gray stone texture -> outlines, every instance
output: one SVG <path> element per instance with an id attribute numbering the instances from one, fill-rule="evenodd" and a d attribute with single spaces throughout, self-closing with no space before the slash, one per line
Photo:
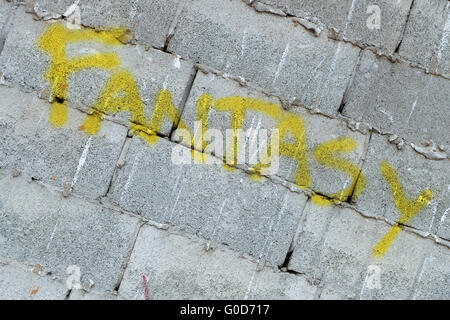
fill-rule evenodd
<path id="1" fill-rule="evenodd" d="M 444 212 L 440 218 L 441 219 L 436 222 L 436 234 L 440 237 L 445 239 L 450 240 L 450 217 L 449 215 L 450 211 L 450 207 L 446 208 Z M 447 186 L 447 194 L 450 193 L 450 186 Z"/>
<path id="2" fill-rule="evenodd" d="M 423 300 L 446 300 L 450 299 L 450 293 L 449 289 L 450 283 L 450 254 L 448 248 L 439 246 L 434 246 L 429 255 L 425 259 L 423 263 L 422 268 L 419 274 L 418 280 L 413 297 L 414 299 Z"/>
<path id="3" fill-rule="evenodd" d="M 416 277 L 420 270 L 423 260 L 431 248 L 433 242 L 421 238 L 404 231 L 399 234 L 382 260 L 372 257 L 372 249 L 388 230 L 390 226 L 384 222 L 366 218 L 351 209 L 332 207 L 320 207 L 309 202 L 306 207 L 303 223 L 288 268 L 311 276 L 323 285 L 320 299 L 409 299 L 412 295 Z M 371 287 L 367 279 L 371 274 L 370 265 L 380 268 L 380 288 Z"/>
<path id="4" fill-rule="evenodd" d="M 59 280 L 55 280 L 50 276 L 42 275 L 37 272 L 33 272 L 33 267 L 28 267 L 20 263 L 8 261 L 0 261 L 0 299 L 5 300 L 62 300 L 66 297 L 68 290 L 63 282 Z"/>
<path id="5" fill-rule="evenodd" d="M 118 284 L 122 271 L 122 266 L 126 260 L 134 242 L 134 238 L 138 228 L 138 220 L 125 215 L 116 213 L 82 199 L 73 198 L 62 199 L 60 195 L 35 182 L 29 182 L 27 178 L 22 176 L 14 178 L 10 172 L 0 179 L 0 214 L 2 221 L 0 231 L 0 256 L 19 261 L 26 265 L 33 265 L 40 264 L 45 271 L 62 278 L 68 277 L 66 271 L 69 266 L 74 265 L 80 267 L 81 277 L 81 283 L 92 279 L 95 289 L 113 291 Z"/>
<path id="6" fill-rule="evenodd" d="M 235 76 L 239 76 L 273 94 L 290 101 L 296 100 L 301 104 L 311 108 L 317 108 L 327 114 L 337 114 L 345 89 L 355 67 L 360 50 L 349 44 L 333 41 L 325 37 L 318 38 L 290 19 L 269 14 L 257 12 L 239 0 L 226 1 L 214 0 L 192 0 L 186 2 L 178 20 L 175 33 L 168 46 L 168 50 L 196 62 L 204 64 Z"/>
<path id="7" fill-rule="evenodd" d="M 3 1 L 0 2 L 0 28 L 3 27 L 5 22 L 6 22 L 9 12 L 11 4 L 10 3 L 3 0 Z"/>
<path id="8" fill-rule="evenodd" d="M 3 50 L 0 59 L 0 64 L 1 82 L 8 81 L 19 84 L 25 88 L 31 90 L 35 90 L 43 94 L 46 89 L 48 91 L 49 86 L 44 77 L 49 62 L 49 58 L 37 48 L 37 40 L 44 31 L 47 24 L 34 21 L 32 15 L 26 14 L 21 6 L 15 13 L 10 27 L 10 31 L 6 38 Z"/>
<path id="9" fill-rule="evenodd" d="M 12 4 L 9 2 L 5 2 L 7 1 L 3 0 L 1 1 L 0 2 L 0 31 L 4 26 L 8 19 L 8 17 L 12 9 Z"/>
<path id="10" fill-rule="evenodd" d="M 78 129 L 87 115 L 69 107 L 67 124 L 61 128 L 54 127 L 49 121 L 50 104 L 37 98 L 34 94 L 21 92 L 19 89 L 0 86 L 0 139 L 2 147 L 0 149 L 0 167 L 6 168 L 17 169 L 34 178 L 59 188 L 70 188 L 75 192 L 93 198 L 104 196 L 108 189 L 118 159 L 127 134 L 126 128 L 106 120 L 104 121 L 100 131 L 97 135 L 90 136 Z"/>
<path id="11" fill-rule="evenodd" d="M 445 76 L 449 79 L 450 75 L 450 3 L 446 0 L 415 0 L 410 15 L 403 40 L 399 49 L 399 54 L 404 57 L 421 65 L 431 71 Z"/>
<path id="12" fill-rule="evenodd" d="M 407 225 L 423 231 L 435 234 L 439 231 L 441 237 L 450 239 L 448 223 L 444 214 L 450 207 L 449 187 L 450 183 L 450 176 L 444 173 L 450 172 L 450 162 L 446 160 L 429 160 L 408 146 L 399 151 L 395 145 L 388 142 L 387 138 L 373 133 L 362 171 L 367 175 L 368 184 L 366 188 L 356 200 L 356 207 L 367 215 L 385 218 L 390 222 L 394 222 L 401 216 L 395 205 L 393 197 L 387 183 L 380 172 L 380 161 L 385 161 L 395 168 L 397 175 L 403 186 L 404 191 L 409 200 L 414 200 L 422 190 L 430 189 L 434 195 L 430 203 L 421 210 Z"/>
<path id="13" fill-rule="evenodd" d="M 81 0 L 78 4 L 81 16 L 81 24 L 92 28 L 101 29 L 106 29 L 116 27 L 121 27 L 129 29 L 133 34 L 136 41 L 140 43 L 158 48 L 163 48 L 168 34 L 170 26 L 175 17 L 179 0 L 163 0 L 141 1 L 104 0 L 96 1 Z M 70 0 L 57 1 L 53 0 L 34 0 L 34 8 L 37 13 L 45 18 L 47 16 L 60 16 L 64 15 L 66 11 L 74 2 Z"/>
<path id="14" fill-rule="evenodd" d="M 412 0 L 390 1 L 392 0 L 378 0 L 374 1 L 364 0 L 268 0 L 260 0 L 260 2 L 282 9 L 286 13 L 299 17 L 308 19 L 324 27 L 337 29 L 345 40 L 356 43 L 362 46 L 373 46 L 387 53 L 393 53 L 402 39 L 402 35 L 406 22 Z M 380 10 L 380 28 L 369 28 L 373 11 L 369 10 L 369 6 L 378 6 Z"/>
<path id="15" fill-rule="evenodd" d="M 206 244 L 204 240 L 182 236 L 157 229 L 153 227 L 144 226 L 139 235 L 132 255 L 119 290 L 119 297 L 126 299 L 148 299 L 152 300 L 167 299 L 313 299 L 316 288 L 308 284 L 303 277 L 285 273 L 275 272 L 269 267 L 257 272 L 257 264 L 241 256 L 227 248 L 219 247 L 205 251 Z M 146 298 L 143 276 L 147 284 L 148 295 Z"/>
<path id="16" fill-rule="evenodd" d="M 314 149 L 319 145 L 334 139 L 348 137 L 355 141 L 357 145 L 356 149 L 348 154 L 340 155 L 360 167 L 368 142 L 369 136 L 350 130 L 344 122 L 308 112 L 299 106 L 289 110 L 292 114 L 300 116 L 305 127 L 306 135 L 308 164 L 312 181 L 311 189 L 322 194 L 329 196 L 342 190 L 351 184 L 351 178 L 345 173 L 332 168 L 328 168 L 317 163 L 313 156 Z M 189 128 L 194 132 L 194 122 L 198 120 L 196 109 L 198 99 L 202 94 L 207 93 L 211 95 L 214 101 L 219 98 L 238 96 L 246 98 L 255 98 L 274 105 L 283 113 L 288 113 L 283 109 L 279 100 L 242 86 L 237 82 L 217 76 L 211 73 L 206 74 L 198 72 L 184 110 L 182 116 Z M 280 123 L 278 119 L 274 119 L 265 114 L 252 110 L 245 112 L 243 129 L 246 133 L 250 129 L 257 130 L 262 129 L 276 129 Z M 220 130 L 225 139 L 227 130 L 232 128 L 230 112 L 223 112 L 216 110 L 212 106 L 208 120 L 208 128 Z M 291 182 L 296 182 L 297 162 L 289 157 L 281 156 L 279 170 L 273 174 Z M 247 136 L 246 155 L 246 164 L 249 164 L 249 143 L 251 138 Z M 298 123 L 293 123 L 293 129 L 297 129 Z M 226 152 L 226 142 L 222 149 Z"/>
<path id="17" fill-rule="evenodd" d="M 394 64 L 383 58 L 378 57 L 369 51 L 365 51 L 360 65 L 345 102 L 343 114 L 359 121 L 364 121 L 385 133 L 394 133 L 410 142 L 417 144 L 426 140 L 433 140 L 439 144 L 450 146 L 450 131 L 442 129 L 450 127 L 450 105 L 448 101 L 448 92 L 450 88 L 450 80 L 425 73 L 419 69 L 410 67 L 407 63 L 398 62 Z"/>
<path id="18" fill-rule="evenodd" d="M 112 200 L 126 210 L 138 213 L 144 217 L 160 223 L 167 223 L 178 226 L 185 230 L 211 240 L 213 242 L 225 244 L 238 251 L 250 254 L 258 258 L 262 257 L 271 265 L 278 265 L 282 264 L 295 233 L 306 199 L 304 195 L 292 192 L 282 186 L 276 185 L 264 178 L 260 181 L 254 181 L 246 174 L 238 170 L 233 172 L 223 169 L 221 165 L 205 164 L 173 164 L 171 157 L 173 147 L 184 149 L 190 156 L 190 150 L 161 138 L 153 147 L 139 138 L 133 138 L 130 142 L 124 165 L 120 170 L 113 184 Z"/>
<path id="19" fill-rule="evenodd" d="M 7 2 L 3 0 L 1 1 L 0 2 L 0 54 L 3 48 L 5 38 L 7 33 L 7 29 L 6 26 L 8 21 L 8 17 L 9 17 L 13 9 L 12 5 L 8 2 Z"/>
<path id="20" fill-rule="evenodd" d="M 144 112 L 148 120 L 153 112 L 157 93 L 164 88 L 171 92 L 173 105 L 181 111 L 184 97 L 194 72 L 192 64 L 172 55 L 153 49 L 146 50 L 142 47 L 129 45 L 109 46 L 93 41 L 69 43 L 66 47 L 66 54 L 69 59 L 82 56 L 87 54 L 108 53 L 116 54 L 120 61 L 119 66 L 110 70 L 95 68 L 83 69 L 71 74 L 68 79 L 67 106 L 81 109 L 88 112 L 93 107 L 112 75 L 119 70 L 125 69 L 130 71 L 139 88 L 140 97 L 144 104 Z M 51 60 L 47 54 L 39 49 L 37 42 L 40 37 L 45 31 L 49 24 L 42 21 L 35 21 L 30 15 L 19 9 L 14 18 L 14 24 L 5 43 L 5 47 L 0 58 L 0 71 L 3 75 L 2 79 L 8 83 L 18 84 L 26 89 L 36 91 L 43 97 L 49 97 L 50 85 L 45 76 Z M 130 119 L 130 113 L 126 111 L 106 117 L 127 125 Z M 159 133 L 167 136 L 172 128 L 172 124 L 166 118 Z"/>

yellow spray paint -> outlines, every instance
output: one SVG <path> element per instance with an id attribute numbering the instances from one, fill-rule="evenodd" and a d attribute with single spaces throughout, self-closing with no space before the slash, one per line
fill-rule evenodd
<path id="1" fill-rule="evenodd" d="M 118 56 L 113 53 L 98 53 L 69 59 L 66 55 L 66 46 L 71 43 L 86 41 L 97 41 L 107 45 L 117 46 L 122 44 L 123 39 L 127 34 L 125 29 L 114 29 L 107 31 L 97 32 L 89 29 L 77 30 L 66 29 L 62 24 L 52 24 L 41 37 L 38 42 L 40 48 L 49 54 L 51 60 L 46 76 L 51 85 L 52 96 L 60 102 L 53 103 L 49 121 L 60 128 L 67 122 L 67 108 L 66 104 L 68 85 L 68 78 L 71 73 L 88 68 L 98 68 L 115 70 L 104 89 L 92 107 L 91 114 L 87 116 L 81 128 L 88 134 L 96 134 L 100 129 L 103 115 L 126 111 L 130 113 L 131 130 L 151 144 L 155 143 L 158 138 L 156 134 L 161 128 L 166 117 L 172 124 L 178 124 L 179 129 L 189 130 L 172 101 L 171 93 L 166 88 L 157 93 L 153 112 L 149 121 L 147 121 L 142 100 L 135 80 L 129 71 L 122 69 L 117 69 L 120 63 Z M 231 129 L 236 130 L 241 129 L 246 111 L 251 110 L 260 112 L 279 122 L 280 137 L 282 141 L 280 145 L 280 155 L 290 157 L 296 160 L 298 165 L 295 181 L 300 187 L 308 187 L 311 183 L 306 157 L 306 139 L 305 128 L 302 120 L 299 116 L 283 112 L 278 105 L 258 99 L 235 96 L 220 98 L 214 101 L 210 95 L 204 94 L 199 99 L 197 105 L 197 117 L 202 122 L 203 132 L 207 131 L 209 111 L 212 107 L 219 111 L 231 113 Z M 206 145 L 206 141 L 200 146 L 195 145 L 196 141 L 191 141 L 192 145 L 203 151 Z M 295 141 L 290 143 L 283 141 L 287 136 L 294 137 Z M 235 153 L 235 161 L 237 156 L 237 140 L 235 139 L 233 145 Z M 197 153 L 193 152 L 193 157 L 202 161 L 204 157 L 199 157 Z M 260 165 L 255 167 L 255 175 L 260 171 Z M 231 162 L 226 168 L 231 168 L 237 161 Z"/>
<path id="2" fill-rule="evenodd" d="M 46 77 L 50 84 L 53 98 L 63 102 L 53 102 L 51 108 L 49 121 L 57 127 L 63 126 L 67 120 L 67 106 L 65 101 L 67 98 L 68 78 L 71 73 L 84 69 L 93 68 L 111 69 L 119 66 L 119 60 L 116 54 L 110 53 L 100 53 L 69 59 L 66 55 L 66 47 L 69 43 L 88 41 L 98 41 L 107 45 L 121 45 L 121 41 L 126 36 L 127 32 L 123 29 L 118 28 L 107 31 L 97 32 L 89 29 L 83 30 L 68 29 L 58 22 L 50 25 L 38 41 L 39 48 L 49 54 L 50 58 L 50 64 L 46 73 Z"/>
<path id="3" fill-rule="evenodd" d="M 129 71 L 125 70 L 117 70 L 108 81 L 103 91 L 94 104 L 93 109 L 100 112 L 108 114 L 123 112 L 129 112 L 131 116 L 130 119 L 131 122 L 139 125 L 146 125 L 146 117 L 144 111 L 144 105 L 141 98 L 138 87 L 133 77 Z"/>
<path id="4" fill-rule="evenodd" d="M 178 124 L 179 129 L 189 130 L 172 101 L 172 94 L 164 88 L 156 94 L 154 109 L 149 121 L 147 121 L 143 103 L 135 80 L 129 71 L 118 68 L 120 61 L 115 53 L 100 53 L 68 59 L 65 50 L 69 43 L 84 41 L 97 41 L 109 45 L 121 45 L 126 33 L 125 29 L 115 29 L 99 32 L 92 30 L 70 30 L 59 24 L 52 24 L 39 40 L 39 47 L 50 55 L 51 62 L 46 74 L 51 85 L 53 97 L 64 102 L 54 102 L 50 114 L 50 121 L 56 126 L 63 126 L 67 120 L 67 108 L 65 102 L 67 96 L 68 78 L 71 73 L 88 68 L 98 68 L 115 70 L 104 89 L 92 107 L 91 112 L 81 127 L 87 134 L 96 134 L 100 129 L 103 115 L 122 112 L 130 112 L 130 125 L 132 132 L 152 144 L 156 142 L 158 138 L 156 134 L 161 128 L 165 119 L 174 124 Z M 306 132 L 302 117 L 284 111 L 276 104 L 254 98 L 235 96 L 220 98 L 214 101 L 210 94 L 202 94 L 197 101 L 197 118 L 202 124 L 202 133 L 207 131 L 210 108 L 223 112 L 229 112 L 231 117 L 231 129 L 236 131 L 242 128 L 245 115 L 248 110 L 259 112 L 277 121 L 280 135 L 280 155 L 294 159 L 297 163 L 297 170 L 293 181 L 301 188 L 307 188 L 312 184 L 307 160 L 306 143 Z M 355 194 L 358 194 L 365 184 L 364 176 L 360 176 L 360 184 L 354 185 L 359 172 L 357 167 L 344 159 L 336 158 L 334 153 L 351 151 L 355 148 L 354 141 L 342 139 L 319 146 L 315 152 L 315 158 L 320 163 L 345 172 L 354 178 L 352 185 L 331 197 L 342 200 L 356 188 Z M 237 139 L 233 139 L 233 145 L 229 146 L 234 152 L 234 161 L 225 164 L 226 170 L 232 170 L 237 161 Z M 200 146 L 194 138 L 191 142 L 195 149 L 203 151 L 208 144 L 202 137 Z M 263 164 L 259 163 L 253 167 L 252 179 L 257 180 Z M 202 152 L 192 151 L 192 157 L 199 162 L 203 162 Z M 330 201 L 317 195 L 312 199 L 317 203 L 324 204 Z"/>
<path id="5" fill-rule="evenodd" d="M 57 127 L 61 127 L 64 126 L 67 121 L 68 117 L 68 112 L 67 108 L 64 104 L 56 102 L 54 102 L 50 111 L 49 120 L 53 125 Z"/>
<path id="6" fill-rule="evenodd" d="M 280 156 L 285 156 L 294 159 L 297 163 L 297 170 L 295 176 L 295 183 L 301 188 L 308 188 L 311 184 L 311 180 L 309 168 L 307 160 L 307 153 L 306 130 L 302 118 L 296 114 L 284 113 L 278 127 L 280 138 Z M 287 137 L 293 137 L 295 142 L 286 142 Z"/>
<path id="7" fill-rule="evenodd" d="M 218 111 L 230 113 L 231 121 L 230 127 L 236 134 L 232 142 L 232 144 L 227 146 L 227 150 L 232 150 L 234 153 L 232 160 L 228 159 L 226 168 L 232 170 L 231 168 L 237 164 L 238 148 L 238 130 L 242 128 L 245 114 L 247 110 L 251 110 L 263 113 L 273 118 L 279 118 L 280 112 L 279 107 L 275 104 L 258 99 L 238 96 L 224 97 L 213 101 L 212 96 L 208 94 L 204 94 L 199 97 L 197 105 L 197 120 L 202 123 L 202 131 L 204 134 L 208 129 L 208 118 L 210 109 L 213 108 Z M 203 151 L 208 142 L 201 138 L 202 143 L 200 146 L 198 141 L 194 141 L 195 148 L 202 148 Z"/>
<path id="8" fill-rule="evenodd" d="M 127 30 L 119 28 L 99 32 L 89 29 L 74 30 L 65 28 L 62 24 L 56 23 L 50 25 L 38 41 L 39 48 L 50 55 L 50 64 L 46 73 L 46 77 L 50 84 L 53 99 L 60 101 L 52 103 L 49 120 L 53 124 L 58 127 L 62 127 L 67 121 L 67 107 L 66 103 L 68 88 L 68 78 L 72 73 L 89 68 L 100 68 L 114 71 L 102 92 L 92 107 L 91 113 L 81 127 L 89 134 L 96 134 L 100 130 L 103 114 L 108 114 L 128 111 L 131 115 L 130 119 L 132 131 L 150 143 L 154 143 L 157 139 L 156 132 L 160 129 L 166 116 L 173 125 L 179 121 L 179 128 L 188 128 L 181 119 L 177 109 L 173 106 L 171 93 L 163 88 L 156 96 L 154 110 L 151 119 L 147 121 L 144 110 L 144 105 L 140 95 L 138 87 L 131 73 L 124 69 L 117 69 L 120 63 L 118 56 L 114 53 L 97 53 L 69 59 L 66 54 L 66 48 L 68 44 L 77 42 L 94 41 L 111 46 L 117 46 L 122 45 L 128 35 Z"/>
<path id="9" fill-rule="evenodd" d="M 115 72 L 108 81 L 105 87 L 92 108 L 94 114 L 111 114 L 123 112 L 127 112 L 130 114 L 131 130 L 137 135 L 150 143 L 155 143 L 155 132 L 146 127 L 147 122 L 144 110 L 144 105 L 139 92 L 139 89 L 132 75 L 129 71 L 121 69 Z M 100 117 L 95 115 L 95 122 L 92 118 L 92 116 L 88 116 L 84 125 L 88 134 L 96 134 L 100 128 L 99 123 Z M 91 127 L 87 123 L 92 123 Z"/>
<path id="10" fill-rule="evenodd" d="M 324 196 L 316 193 L 313 193 L 312 197 L 311 198 L 312 203 L 313 203 L 318 206 L 329 206 L 334 204 L 338 202 L 338 201 Z"/>
<path id="11" fill-rule="evenodd" d="M 118 70 L 108 81 L 105 88 L 95 104 L 94 103 L 93 109 L 102 113 L 111 114 L 122 112 L 130 112 L 130 126 L 132 131 L 152 145 L 159 139 L 156 133 L 160 131 L 166 117 L 172 124 L 178 123 L 178 128 L 188 130 L 177 109 L 172 102 L 172 94 L 167 89 L 162 89 L 156 94 L 153 112 L 148 122 L 147 120 L 143 103 L 138 86 L 131 73 L 126 70 Z"/>
<path id="12" fill-rule="evenodd" d="M 391 165 L 384 161 L 380 162 L 380 171 L 383 177 L 386 181 L 391 191 L 395 205 L 400 214 L 400 218 L 396 222 L 379 242 L 373 247 L 373 253 L 376 257 L 380 258 L 384 256 L 395 239 L 397 235 L 401 232 L 405 225 L 431 201 L 433 194 L 431 190 L 427 189 L 420 192 L 416 199 L 411 200 L 406 197 L 402 184 L 399 179 L 395 170 Z"/>
<path id="13" fill-rule="evenodd" d="M 186 130 L 190 132 L 187 126 L 181 116 L 177 108 L 173 105 L 172 100 L 172 95 L 168 89 L 162 89 L 157 93 L 154 106 L 154 109 L 148 124 L 149 129 L 155 132 L 159 132 L 160 131 L 164 121 L 166 119 L 173 125 L 179 124 L 176 128 Z"/>
<path id="14" fill-rule="evenodd" d="M 213 102 L 213 97 L 209 94 L 205 93 L 200 96 L 197 101 L 196 108 L 196 119 L 201 122 L 201 128 L 203 134 L 208 130 L 208 126 L 209 112 Z M 201 139 L 193 139 L 190 144 L 197 149 L 203 151 L 207 145 L 207 141 L 204 141 L 203 137 L 198 137 Z"/>
<path id="15" fill-rule="evenodd" d="M 314 149 L 313 154 L 316 161 L 321 165 L 342 171 L 347 174 L 352 178 L 351 184 L 346 188 L 331 195 L 330 198 L 335 199 L 339 202 L 345 201 L 350 195 L 358 196 L 364 188 L 366 184 L 366 180 L 365 176 L 357 166 L 351 162 L 338 156 L 339 153 L 347 153 L 356 149 L 357 145 L 355 141 L 349 137 L 345 137 L 332 140 L 321 144 Z M 323 205 L 327 202 L 316 197 L 315 201 Z M 330 200 L 328 204 L 331 204 Z"/>
<path id="16" fill-rule="evenodd" d="M 92 135 L 97 134 L 100 129 L 103 116 L 104 115 L 99 112 L 93 110 L 92 114 L 88 115 L 85 120 L 82 126 L 81 127 L 87 134 Z"/>
<path id="17" fill-rule="evenodd" d="M 72 73 L 89 68 L 101 68 L 114 72 L 91 109 L 91 114 L 87 116 L 81 128 L 88 134 L 96 134 L 100 129 L 102 120 L 105 114 L 124 112 L 130 113 L 130 125 L 132 132 L 152 145 L 159 139 L 157 135 L 166 120 L 180 129 L 190 131 L 172 101 L 172 94 L 166 89 L 160 90 L 156 95 L 152 114 L 148 120 L 136 81 L 128 70 L 118 68 L 121 62 L 115 53 L 97 53 L 69 59 L 66 55 L 66 47 L 69 43 L 88 41 L 97 41 L 109 46 L 117 46 L 122 44 L 128 34 L 125 30 L 120 28 L 98 32 L 89 29 L 79 30 L 68 30 L 62 24 L 55 23 L 50 25 L 38 42 L 39 48 L 49 54 L 50 64 L 45 75 L 50 84 L 53 101 L 48 120 L 57 127 L 62 127 L 67 121 L 67 108 L 68 78 Z M 294 180 L 297 186 L 304 189 L 310 187 L 311 179 L 307 159 L 306 129 L 301 116 L 284 111 L 276 104 L 254 98 L 235 96 L 220 98 L 216 100 L 209 94 L 205 93 L 199 97 L 196 108 L 197 120 L 201 121 L 203 133 L 207 131 L 209 113 L 212 108 L 221 112 L 230 112 L 232 130 L 242 129 L 245 115 L 248 110 L 261 113 L 276 121 L 280 136 L 280 155 L 294 159 L 298 165 Z M 318 194 L 313 194 L 312 201 L 319 205 L 329 205 L 346 199 L 350 195 L 359 195 L 366 185 L 366 177 L 356 165 L 337 155 L 353 151 L 356 147 L 355 141 L 349 138 L 340 138 L 319 145 L 313 152 L 314 158 L 319 164 L 342 171 L 352 178 L 351 185 L 327 198 Z M 405 195 L 401 184 L 394 169 L 387 162 L 381 162 L 380 170 L 392 193 L 396 207 L 400 213 L 400 218 L 373 249 L 374 253 L 377 257 L 382 257 L 403 228 L 432 198 L 432 191 L 423 190 L 415 200 L 409 200 Z M 203 152 L 208 142 L 201 137 L 200 141 L 191 140 L 192 156 L 197 163 L 203 163 L 207 155 Z M 237 140 L 234 139 L 232 147 L 234 151 L 234 161 L 224 164 L 225 170 L 233 170 L 237 155 Z M 258 163 L 252 169 L 251 179 L 259 180 L 262 164 Z"/>
<path id="18" fill-rule="evenodd" d="M 229 112 L 231 117 L 231 127 L 235 132 L 243 127 L 244 118 L 247 111 L 253 111 L 261 113 L 273 119 L 278 122 L 278 128 L 280 135 L 280 156 L 285 156 L 294 159 L 297 163 L 297 171 L 294 178 L 296 183 L 302 187 L 310 187 L 311 181 L 307 160 L 306 143 L 306 135 L 304 123 L 300 116 L 290 113 L 284 111 L 276 104 L 255 98 L 250 98 L 238 96 L 224 97 L 213 101 L 212 96 L 208 94 L 204 94 L 199 97 L 197 104 L 197 120 L 202 122 L 202 131 L 205 132 L 208 128 L 208 116 L 211 108 L 223 112 Z M 234 151 L 234 161 L 227 161 L 227 169 L 233 167 L 237 162 L 237 154 L 238 142 L 235 137 L 232 145 L 226 147 Z M 253 169 L 255 173 L 252 175 L 255 180 L 261 168 L 261 164 L 257 164 Z M 288 137 L 292 137 L 294 141 L 290 143 L 286 141 Z M 201 146 L 202 150 L 207 146 L 204 140 Z"/>

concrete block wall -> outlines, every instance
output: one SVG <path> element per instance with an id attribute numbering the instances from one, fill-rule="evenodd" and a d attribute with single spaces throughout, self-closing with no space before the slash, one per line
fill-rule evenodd
<path id="1" fill-rule="evenodd" d="M 135 1 L 58 1 L 42 0 L 0 1 L 0 270 L 0 298 L 9 299 L 450 299 L 450 151 L 449 1 L 443 0 L 366 1 L 362 0 L 335 1 L 207 0 Z M 279 129 L 288 133 L 282 146 L 278 172 L 258 175 L 249 163 L 229 166 L 223 155 L 178 137 L 176 128 L 195 132 L 195 122 L 201 119 L 202 99 L 208 99 L 207 127 L 225 133 L 241 120 L 242 129 Z M 215 160 L 213 164 L 196 161 L 179 165 L 173 161 L 174 151 Z M 379 8 L 381 29 L 368 28 L 371 21 Z"/>

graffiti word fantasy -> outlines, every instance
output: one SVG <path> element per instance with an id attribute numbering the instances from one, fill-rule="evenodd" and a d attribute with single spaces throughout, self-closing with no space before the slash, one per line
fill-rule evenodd
<path id="1" fill-rule="evenodd" d="M 166 89 L 161 89 L 155 96 L 152 115 L 147 119 L 144 109 L 144 104 L 137 84 L 131 72 L 121 67 L 118 55 L 110 52 L 91 54 L 68 58 L 66 54 L 66 45 L 79 42 L 98 42 L 110 46 L 122 46 L 127 34 L 125 30 L 119 28 L 99 32 L 88 29 L 67 29 L 61 24 L 55 23 L 50 25 L 38 41 L 38 47 L 49 55 L 50 61 L 45 77 L 50 84 L 52 99 L 49 121 L 56 127 L 63 127 L 67 121 L 67 111 L 68 79 L 70 75 L 83 69 L 96 68 L 110 71 L 111 75 L 102 91 L 93 104 L 81 127 L 90 136 L 99 132 L 104 115 L 128 111 L 130 129 L 136 135 L 142 138 L 150 144 L 154 144 L 157 140 L 163 121 L 167 120 L 177 127 L 177 133 L 183 141 L 191 146 L 192 157 L 199 161 L 203 161 L 209 151 L 211 139 L 208 135 L 210 110 L 228 113 L 231 119 L 230 128 L 237 134 L 243 127 L 245 114 L 249 111 L 261 113 L 275 121 L 279 143 L 275 151 L 267 144 L 267 156 L 273 153 L 294 160 L 297 166 L 294 178 L 295 184 L 301 188 L 310 188 L 312 181 L 307 156 L 307 139 L 304 121 L 299 115 L 283 110 L 276 104 L 255 98 L 234 96 L 215 98 L 206 92 L 198 98 L 196 105 L 196 119 L 200 130 L 192 133 L 172 102 L 172 93 Z M 358 144 L 350 137 L 340 137 L 318 145 L 312 151 L 313 159 L 323 166 L 343 172 L 351 178 L 351 183 L 345 188 L 326 198 L 315 193 L 312 199 L 315 204 L 324 205 L 341 202 L 361 194 L 366 185 L 366 177 L 359 167 L 342 156 L 355 150 Z M 424 190 L 413 200 L 407 198 L 394 168 L 386 162 L 381 162 L 380 172 L 390 189 L 394 203 L 401 217 L 372 250 L 375 256 L 382 257 L 404 226 L 432 200 L 431 190 Z M 224 167 L 231 170 L 238 162 L 239 133 L 227 140 L 227 155 Z M 255 179 L 264 174 L 271 161 L 260 160 L 251 167 Z"/>

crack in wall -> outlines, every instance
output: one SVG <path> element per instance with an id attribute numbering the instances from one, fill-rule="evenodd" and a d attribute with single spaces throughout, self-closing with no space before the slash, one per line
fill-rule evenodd
<path id="1" fill-rule="evenodd" d="M 397 45 L 394 51 L 394 53 L 399 53 L 399 51 L 405 35 L 407 26 L 408 26 L 412 10 L 415 4 L 415 0 L 412 0 L 406 19 L 403 29 L 401 33 L 401 36 Z"/>
<path id="2" fill-rule="evenodd" d="M 298 241 L 303 230 L 304 223 L 306 219 L 306 210 L 308 203 L 309 202 L 311 198 L 308 197 L 308 200 L 306 201 L 299 218 L 298 224 L 295 232 L 292 239 L 285 258 L 283 262 L 279 267 L 280 271 L 291 272 L 289 269 L 289 264 Z"/>
<path id="3" fill-rule="evenodd" d="M 137 227 L 136 230 L 133 240 L 131 243 L 127 252 L 127 255 L 122 263 L 121 268 L 121 270 L 117 284 L 115 286 L 114 291 L 117 295 L 119 292 L 121 283 L 122 283 L 124 276 L 125 273 L 131 258 L 132 253 L 133 253 L 136 242 L 142 228 L 145 224 L 145 223 L 141 221 Z"/>
<path id="4" fill-rule="evenodd" d="M 166 37 L 163 49 L 164 52 L 171 53 L 167 50 L 169 45 L 171 40 L 175 34 L 178 22 L 178 20 L 184 8 L 185 3 L 183 2 L 186 0 L 180 0 L 177 7 L 177 10 L 169 28 Z"/>
<path id="5" fill-rule="evenodd" d="M 186 107 L 186 104 L 191 92 L 196 78 L 198 73 L 198 69 L 194 68 L 194 70 L 191 74 L 184 92 L 182 99 L 178 108 L 179 113 L 179 117 L 173 122 L 171 130 L 168 137 L 172 137 L 173 134 L 177 129 L 181 120 Z"/>
<path id="6" fill-rule="evenodd" d="M 357 177 L 352 187 L 352 190 L 346 202 L 350 204 L 355 203 L 357 196 L 355 193 L 356 187 L 360 179 L 366 161 L 366 157 L 368 153 L 370 144 L 372 139 L 372 129 L 369 133 L 369 136 L 366 147 L 361 157 L 361 161 L 358 165 L 360 169 Z"/>
<path id="7" fill-rule="evenodd" d="M 352 74 L 347 84 L 344 92 L 342 98 L 338 111 L 338 114 L 343 114 L 344 109 L 347 102 L 348 96 L 350 93 L 351 89 L 353 86 L 354 80 L 359 69 L 364 51 L 362 49 L 359 53 L 356 63 L 352 72 Z"/>
<path id="8" fill-rule="evenodd" d="M 128 137 L 129 132 L 130 134 L 130 130 L 128 130 L 123 143 L 120 151 L 119 156 L 114 167 L 114 170 L 108 185 L 108 187 L 104 195 L 100 196 L 100 198 L 105 197 L 111 193 L 113 189 L 114 183 L 116 182 L 119 171 L 123 165 L 125 161 L 126 156 L 128 152 L 128 149 L 130 140 Z"/>

